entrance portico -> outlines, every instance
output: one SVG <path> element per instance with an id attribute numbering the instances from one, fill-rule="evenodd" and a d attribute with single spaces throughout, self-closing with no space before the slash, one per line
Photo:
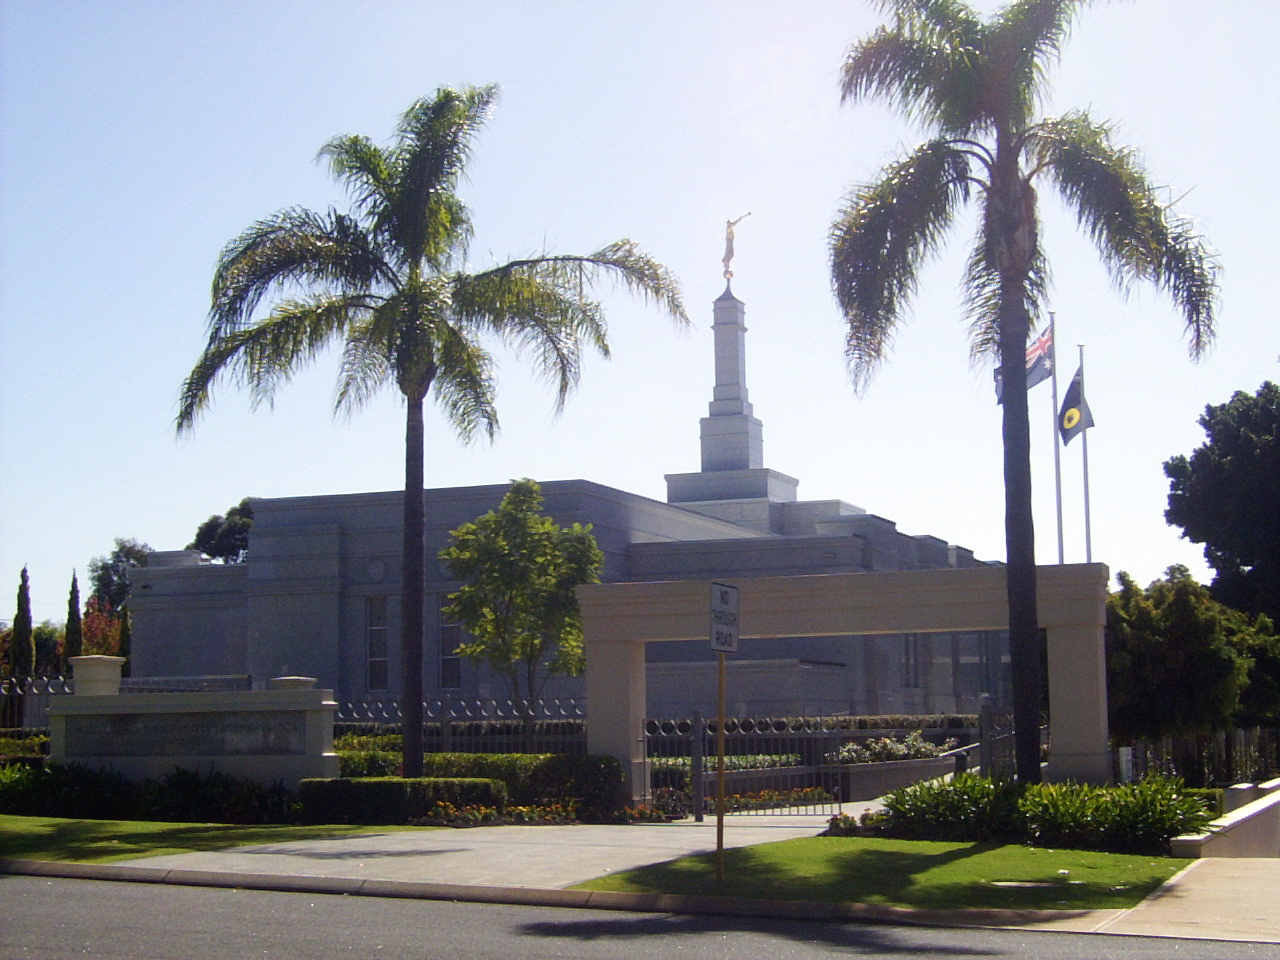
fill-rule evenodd
<path id="1" fill-rule="evenodd" d="M 736 579 L 740 595 L 739 627 L 742 638 L 840 636 L 920 632 L 1008 629 L 1004 566 L 978 568 Z M 668 581 L 587 585 L 578 589 L 585 638 L 589 752 L 622 758 L 633 798 L 642 794 L 644 747 L 641 737 L 646 702 L 645 643 L 663 641 L 708 639 L 710 581 Z M 1047 633 L 1051 748 L 1049 779 L 1106 782 L 1110 776 L 1104 646 L 1105 602 L 1109 573 L 1104 563 L 1039 567 L 1037 585 L 1039 624 Z"/>

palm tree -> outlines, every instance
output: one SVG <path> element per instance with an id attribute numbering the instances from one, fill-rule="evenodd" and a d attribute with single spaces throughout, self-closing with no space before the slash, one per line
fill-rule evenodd
<path id="1" fill-rule="evenodd" d="M 1024 355 L 1030 332 L 1045 310 L 1049 271 L 1038 233 L 1037 185 L 1046 181 L 1056 187 L 1094 243 L 1118 283 L 1147 279 L 1167 291 L 1183 314 L 1193 356 L 1198 357 L 1212 340 L 1217 264 L 1188 221 L 1172 215 L 1132 152 L 1113 144 L 1110 127 L 1079 112 L 1034 121 L 1033 113 L 1074 17 L 1089 0 L 1014 0 L 984 22 L 964 0 L 879 0 L 891 22 L 852 46 L 842 69 L 843 100 L 884 99 L 931 129 L 933 137 L 850 193 L 830 232 L 833 287 L 847 324 L 846 357 L 856 389 L 861 390 L 885 354 L 916 285 L 921 264 L 940 246 L 946 230 L 969 199 L 978 202 L 980 224 L 964 275 L 973 360 L 996 355 L 1002 375 L 1006 561 L 1018 778 L 1031 783 L 1040 780 L 1038 732 L 1041 685 Z"/>
<path id="2" fill-rule="evenodd" d="M 491 342 L 531 354 L 535 366 L 555 384 L 558 408 L 578 381 L 584 344 L 609 355 L 602 304 L 587 297 L 592 284 L 605 274 L 684 323 L 688 323 L 675 276 L 625 239 L 585 256 L 538 256 L 471 273 L 464 262 L 472 230 L 468 211 L 454 191 L 496 95 L 496 86 L 457 89 L 441 88 L 405 111 L 391 144 L 383 149 L 362 136 L 339 136 L 319 152 L 351 194 L 351 213 L 288 208 L 252 225 L 223 249 L 214 276 L 207 345 L 182 389 L 176 429 L 188 430 L 209 401 L 212 382 L 225 375 L 249 387 L 255 403 L 270 399 L 278 385 L 336 340 L 343 344 L 336 409 L 354 409 L 390 382 L 400 390 L 406 405 L 401 622 L 402 704 L 405 776 L 420 775 L 422 767 L 422 680 L 425 559 L 423 485 L 425 399 L 431 391 L 464 442 L 482 431 L 492 438 L 497 427 Z M 256 309 L 269 293 L 275 297 L 268 313 L 259 316 Z"/>

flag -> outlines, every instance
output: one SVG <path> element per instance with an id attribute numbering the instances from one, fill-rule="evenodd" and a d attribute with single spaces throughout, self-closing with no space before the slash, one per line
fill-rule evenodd
<path id="1" fill-rule="evenodd" d="M 1081 366 L 1076 372 L 1067 390 L 1059 415 L 1059 429 L 1063 444 L 1066 445 L 1074 437 L 1095 424 L 1083 393 L 1083 370 Z"/>
<path id="2" fill-rule="evenodd" d="M 1028 348 L 1025 359 L 1026 365 L 1026 385 L 1028 389 L 1048 379 L 1052 374 L 1054 353 L 1053 348 L 1053 329 L 1051 324 Z M 997 403 L 1002 402 L 1002 376 L 998 365 L 994 374 Z"/>

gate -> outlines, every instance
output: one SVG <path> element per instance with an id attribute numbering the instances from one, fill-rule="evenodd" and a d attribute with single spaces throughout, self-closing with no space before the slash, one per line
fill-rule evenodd
<path id="1" fill-rule="evenodd" d="M 794 717 L 775 719 L 725 719 L 725 783 L 726 813 L 741 815 L 835 815 L 840 809 L 839 782 L 821 769 L 825 754 L 836 749 L 846 732 L 826 729 L 821 718 Z M 695 712 L 691 718 L 678 720 L 646 719 L 642 736 L 645 744 L 645 793 L 641 801 L 659 811 L 672 816 L 692 815 L 698 821 L 708 814 L 714 815 L 717 778 L 716 723 Z"/>

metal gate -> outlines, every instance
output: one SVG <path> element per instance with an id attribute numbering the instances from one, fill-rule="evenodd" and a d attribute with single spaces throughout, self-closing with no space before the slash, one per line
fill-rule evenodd
<path id="1" fill-rule="evenodd" d="M 837 748 L 842 732 L 826 730 L 820 718 L 791 717 L 780 719 L 726 719 L 725 724 L 725 784 L 726 812 L 736 815 L 835 815 L 840 809 L 838 786 L 820 767 L 825 754 Z M 716 722 L 695 713 L 692 718 L 676 720 L 646 719 L 643 732 L 646 762 L 644 803 L 667 815 L 701 817 L 714 814 L 718 772 Z"/>

